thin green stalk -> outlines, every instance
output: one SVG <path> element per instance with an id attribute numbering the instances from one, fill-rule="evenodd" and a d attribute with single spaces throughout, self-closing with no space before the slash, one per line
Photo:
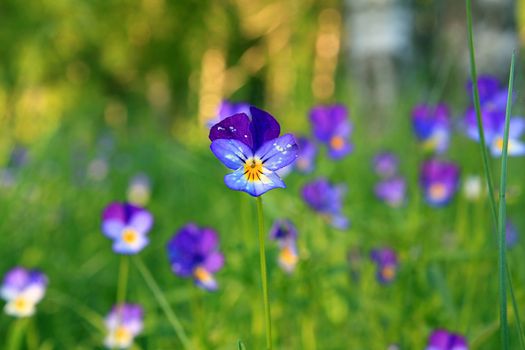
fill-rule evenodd
<path id="1" fill-rule="evenodd" d="M 146 283 L 165 314 L 176 333 L 182 344 L 185 349 L 188 350 L 192 349 L 191 343 L 183 328 L 181 323 L 172 309 L 169 304 L 165 297 L 160 288 L 154 279 L 151 273 L 139 256 L 135 256 L 133 260 L 139 271 L 143 277 Z"/>
<path id="2" fill-rule="evenodd" d="M 508 143 L 509 134 L 510 116 L 512 104 L 512 95 L 514 75 L 515 53 L 512 54 L 511 65 L 509 76 L 509 81 L 505 120 L 505 125 L 503 142 L 501 168 L 499 200 L 499 251 L 498 258 L 500 299 L 500 328 L 502 335 L 502 343 L 503 349 L 509 349 L 509 335 L 507 315 L 507 304 L 506 251 L 506 202 L 505 198 L 507 175 Z"/>
<path id="3" fill-rule="evenodd" d="M 257 204 L 259 240 L 260 265 L 261 273 L 261 278 L 263 295 L 264 307 L 266 330 L 266 346 L 267 350 L 273 350 L 272 340 L 271 317 L 270 305 L 269 301 L 268 290 L 266 263 L 265 242 L 265 238 L 263 216 L 263 209 L 262 200 L 260 196 L 257 199 Z"/>
<path id="4" fill-rule="evenodd" d="M 126 298 L 128 278 L 129 272 L 129 257 L 125 255 L 122 255 L 120 261 L 119 273 L 117 291 L 117 305 L 121 305 L 125 303 Z"/>
<path id="5" fill-rule="evenodd" d="M 7 341 L 7 349 L 12 350 L 17 350 L 21 349 L 22 342 L 23 336 L 27 326 L 28 320 L 27 318 L 17 318 L 14 322 L 9 332 L 9 338 Z"/>

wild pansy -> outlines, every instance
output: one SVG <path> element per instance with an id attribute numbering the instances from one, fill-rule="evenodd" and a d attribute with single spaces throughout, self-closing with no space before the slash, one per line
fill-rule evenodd
<path id="1" fill-rule="evenodd" d="M 316 144 L 306 137 L 297 137 L 297 143 L 299 148 L 298 157 L 294 165 L 295 169 L 302 173 L 309 173 L 313 171 L 314 167 L 315 158 L 317 153 L 317 148 Z"/>
<path id="2" fill-rule="evenodd" d="M 149 177 L 145 174 L 141 173 L 133 177 L 130 181 L 127 192 L 127 197 L 129 202 L 136 205 L 141 206 L 145 206 L 149 202 L 151 195 L 151 181 Z"/>
<path id="3" fill-rule="evenodd" d="M 143 310 L 140 305 L 132 304 L 121 304 L 123 305 L 114 306 L 106 318 L 105 321 L 108 333 L 104 341 L 104 345 L 108 348 L 113 349 L 126 349 L 132 346 L 134 339 L 143 330 Z"/>
<path id="4" fill-rule="evenodd" d="M 250 115 L 250 104 L 243 102 L 232 102 L 227 100 L 223 100 L 217 108 L 216 117 L 210 120 L 207 124 L 209 128 L 223 120 L 233 115 L 242 113 Z"/>
<path id="5" fill-rule="evenodd" d="M 352 125 L 348 118 L 348 112 L 346 107 L 342 105 L 336 104 L 337 105 L 317 106 L 311 109 L 310 114 L 310 120 L 312 125 L 313 133 L 317 139 L 328 147 L 328 153 L 331 158 L 336 159 L 341 159 L 353 150 L 353 146 L 350 142 L 349 138 L 352 131 Z"/>
<path id="6" fill-rule="evenodd" d="M 4 309 L 6 314 L 17 317 L 27 317 L 35 314 L 36 305 L 43 299 L 48 283 L 48 279 L 42 272 L 35 270 L 30 270 L 20 267 L 16 267 L 5 274 L 0 291 L 0 297 L 6 301 Z"/>
<path id="7" fill-rule="evenodd" d="M 451 132 L 450 115 L 449 109 L 447 105 L 443 103 L 436 104 L 438 105 L 420 104 L 415 106 L 412 111 L 412 124 L 415 135 L 422 144 L 423 148 L 428 151 L 442 153 L 446 151 L 448 147 Z"/>
<path id="8" fill-rule="evenodd" d="M 383 178 L 388 178 L 395 175 L 398 170 L 399 159 L 396 155 L 390 152 L 382 152 L 375 155 L 372 162 L 374 171 L 377 175 Z"/>
<path id="9" fill-rule="evenodd" d="M 500 156 L 502 152 L 505 120 L 507 93 L 507 87 L 501 85 L 497 78 L 490 76 L 480 76 L 478 80 L 478 87 L 480 94 L 480 105 L 481 115 L 486 143 L 490 149 L 492 156 Z M 525 144 L 519 139 L 525 130 L 525 120 L 521 117 L 512 116 L 510 119 L 508 151 L 508 156 L 517 156 L 525 154 Z M 465 114 L 464 123 L 466 134 L 475 141 L 479 141 L 476 113 L 473 105 L 471 104 Z M 472 97 L 472 84 L 470 81 L 467 88 Z"/>
<path id="10" fill-rule="evenodd" d="M 290 220 L 276 220 L 273 225 L 270 231 L 270 239 L 277 241 L 279 245 L 280 249 L 279 257 L 278 258 L 279 264 L 283 270 L 289 273 L 293 272 L 298 261 L 299 257 L 298 257 L 296 241 L 297 239 L 297 229 Z"/>
<path id="11" fill-rule="evenodd" d="M 424 162 L 421 167 L 419 181 L 424 194 L 424 197 L 428 204 L 435 207 L 439 207 L 448 204 L 452 199 L 458 188 L 460 171 L 458 166 L 454 163 L 436 159 L 432 159 Z"/>
<path id="12" fill-rule="evenodd" d="M 424 350 L 468 350 L 467 340 L 461 335 L 454 333 L 449 332 L 443 329 L 438 329 L 433 331 L 429 337 L 427 346 Z"/>
<path id="13" fill-rule="evenodd" d="M 349 220 L 342 214 L 343 198 L 346 191 L 346 186 L 342 185 L 334 185 L 324 178 L 319 178 L 304 185 L 302 189 L 302 197 L 309 207 L 328 219 L 328 220 L 333 227 L 343 230 L 349 227 Z"/>
<path id="14" fill-rule="evenodd" d="M 190 223 L 181 228 L 172 238 L 168 243 L 167 247 L 168 257 L 173 272 L 179 276 L 184 277 L 192 277 L 197 285 L 202 288 L 210 291 L 218 289 L 218 285 L 213 275 L 215 273 L 221 269 L 224 263 L 224 255 L 218 251 L 219 242 L 217 233 L 212 228 L 200 228 L 196 224 Z"/>
<path id="15" fill-rule="evenodd" d="M 375 249 L 371 251 L 370 256 L 371 260 L 376 264 L 377 268 L 376 276 L 378 281 L 383 284 L 387 284 L 391 283 L 394 279 L 397 273 L 398 267 L 398 262 L 396 253 L 392 249 L 388 248 L 381 248 L 379 249 Z"/>
<path id="16" fill-rule="evenodd" d="M 119 203 L 115 202 L 108 205 L 104 210 L 102 216 L 102 231 L 107 237 L 113 240 L 113 249 L 116 253 L 129 255 L 139 253 L 149 242 L 147 235 L 153 224 L 153 217 L 151 213 L 143 208 L 127 203 Z"/>
<path id="17" fill-rule="evenodd" d="M 374 192 L 379 199 L 387 204 L 392 207 L 398 207 L 404 204 L 406 196 L 406 182 L 404 178 L 398 176 L 383 180 L 376 184 L 374 188 Z"/>
<path id="18" fill-rule="evenodd" d="M 225 176 L 224 181 L 230 189 L 246 192 L 257 197 L 274 188 L 286 188 L 285 184 L 275 172 L 285 167 L 296 160 L 298 153 L 298 147 L 293 136 L 289 133 L 279 137 L 280 125 L 269 113 L 252 106 L 250 110 L 251 118 L 245 113 L 240 113 L 229 117 L 214 125 L 210 130 L 211 150 L 220 161 L 234 172 Z"/>

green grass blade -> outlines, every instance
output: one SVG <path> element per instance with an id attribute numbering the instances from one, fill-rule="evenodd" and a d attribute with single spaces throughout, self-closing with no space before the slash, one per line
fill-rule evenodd
<path id="1" fill-rule="evenodd" d="M 240 339 L 238 342 L 238 350 L 246 350 L 246 348 L 244 344 Z"/>

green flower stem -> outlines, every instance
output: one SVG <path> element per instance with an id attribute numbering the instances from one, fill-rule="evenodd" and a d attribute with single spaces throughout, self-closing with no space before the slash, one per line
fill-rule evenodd
<path id="1" fill-rule="evenodd" d="M 124 304 L 126 299 L 129 270 L 129 257 L 123 254 L 120 259 L 119 276 L 117 290 L 117 305 L 119 306 Z"/>
<path id="2" fill-rule="evenodd" d="M 266 350 L 273 350 L 272 341 L 271 315 L 268 291 L 266 264 L 265 242 L 265 238 L 263 216 L 263 208 L 262 201 L 261 197 L 257 197 L 257 205 L 259 240 L 260 265 L 261 273 L 261 278 L 263 295 L 264 307 L 266 331 Z"/>
<path id="3" fill-rule="evenodd" d="M 174 311 L 173 311 L 165 297 L 160 288 L 154 279 L 151 273 L 138 255 L 135 256 L 133 261 L 138 269 L 155 298 L 165 314 L 182 344 L 184 349 L 188 350 L 193 349 L 191 343 Z"/>
<path id="4" fill-rule="evenodd" d="M 29 319 L 25 318 L 17 318 L 14 322 L 9 332 L 9 337 L 7 341 L 7 349 L 12 350 L 18 350 L 22 348 L 22 342 L 25 330 L 26 330 Z"/>

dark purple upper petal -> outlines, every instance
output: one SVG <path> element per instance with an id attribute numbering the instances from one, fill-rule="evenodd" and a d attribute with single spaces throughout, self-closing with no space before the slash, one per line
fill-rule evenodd
<path id="1" fill-rule="evenodd" d="M 425 140 L 432 137 L 437 128 L 448 130 L 450 125 L 449 117 L 450 113 L 447 105 L 442 103 L 436 105 L 420 104 L 414 107 L 412 111 L 412 122 L 414 131 L 419 140 Z"/>
<path id="2" fill-rule="evenodd" d="M 295 241 L 297 237 L 297 229 L 290 220 L 276 220 L 273 225 L 269 233 L 270 239 L 282 241 L 280 240 L 291 240 Z"/>
<path id="3" fill-rule="evenodd" d="M 495 76 L 487 75 L 479 75 L 477 82 L 479 94 L 480 102 L 482 104 L 493 97 L 497 92 L 501 89 L 499 80 Z M 467 91 L 472 99 L 473 97 L 472 89 L 473 85 L 470 79 L 467 84 Z"/>
<path id="4" fill-rule="evenodd" d="M 351 131 L 351 126 L 348 120 L 348 112 L 345 106 L 341 105 L 333 105 L 331 106 L 317 106 L 311 109 L 310 114 L 310 122 L 311 120 L 314 135 L 322 142 L 329 142 L 335 136 L 347 137 Z"/>
<path id="5" fill-rule="evenodd" d="M 254 140 L 252 135 L 250 118 L 245 113 L 240 113 L 229 117 L 216 124 L 211 127 L 209 135 L 209 140 L 214 141 L 220 139 L 234 139 L 242 142 L 253 150 L 254 148 Z"/>
<path id="6" fill-rule="evenodd" d="M 250 128 L 252 135 L 253 141 L 253 145 L 252 149 L 255 151 L 266 142 L 278 137 L 280 133 L 280 125 L 273 116 L 266 112 L 251 105 L 250 110 L 252 117 Z"/>

